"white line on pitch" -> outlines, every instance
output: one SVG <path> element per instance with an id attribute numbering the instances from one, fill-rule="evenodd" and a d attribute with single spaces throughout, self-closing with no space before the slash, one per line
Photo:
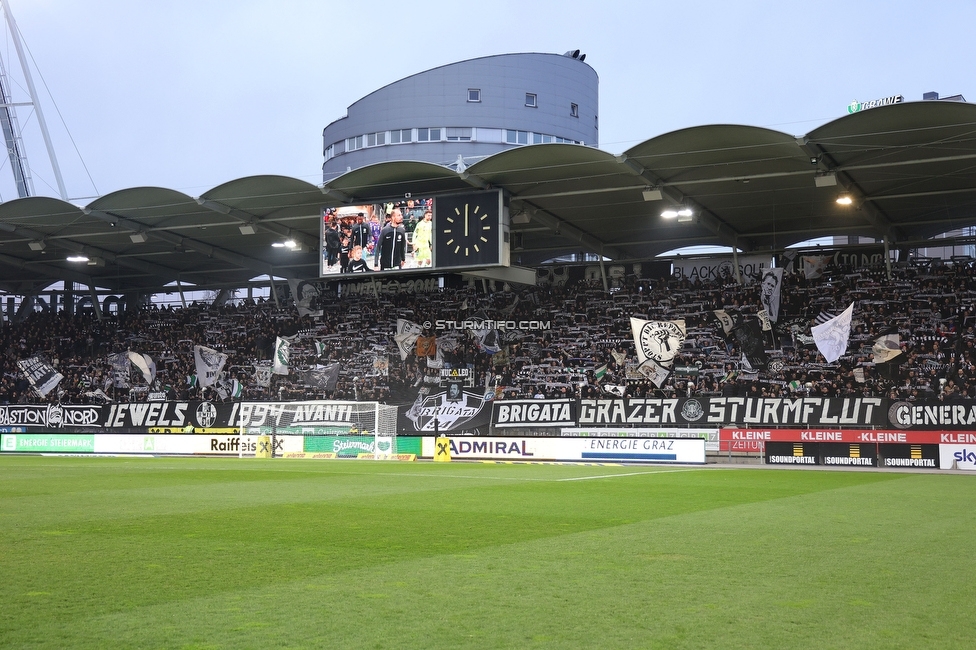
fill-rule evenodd
<path id="1" fill-rule="evenodd" d="M 637 472 L 601 475 L 555 479 L 559 482 L 597 479 L 621 477 L 640 475 L 683 472 L 692 470 L 682 470 L 662 470 L 642 472 Z"/>

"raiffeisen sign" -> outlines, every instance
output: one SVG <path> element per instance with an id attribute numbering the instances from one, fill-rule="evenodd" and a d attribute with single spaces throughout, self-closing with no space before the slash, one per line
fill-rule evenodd
<path id="1" fill-rule="evenodd" d="M 852 101 L 848 106 L 848 113 L 851 114 L 865 110 L 893 104 L 902 103 L 905 98 L 901 95 L 896 95 L 865 102 L 860 102 L 856 100 Z"/>

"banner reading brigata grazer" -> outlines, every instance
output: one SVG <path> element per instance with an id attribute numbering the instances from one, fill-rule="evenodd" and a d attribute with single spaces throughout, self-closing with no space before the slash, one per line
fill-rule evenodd
<path id="1" fill-rule="evenodd" d="M 495 428 L 531 427 L 576 427 L 578 401 L 569 399 L 559 400 L 513 400 L 497 401 L 493 403 L 492 412 L 492 423 Z"/>

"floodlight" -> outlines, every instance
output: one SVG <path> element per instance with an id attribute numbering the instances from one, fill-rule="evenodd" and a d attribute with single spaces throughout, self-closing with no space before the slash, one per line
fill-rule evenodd
<path id="1" fill-rule="evenodd" d="M 835 173 L 831 172 L 832 173 L 821 174 L 815 176 L 815 184 L 817 188 L 824 187 L 837 186 L 837 179 Z"/>
<path id="2" fill-rule="evenodd" d="M 656 188 L 646 187 L 642 192 L 643 200 L 647 202 L 654 201 L 659 201 L 663 199 L 663 196 L 661 190 Z"/>

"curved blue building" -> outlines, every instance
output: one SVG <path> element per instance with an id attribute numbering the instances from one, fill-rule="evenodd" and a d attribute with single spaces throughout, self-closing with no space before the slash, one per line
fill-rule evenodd
<path id="1" fill-rule="evenodd" d="M 488 56 L 445 65 L 401 79 L 377 90 L 347 107 L 347 115 L 331 123 L 323 131 L 324 159 L 323 180 L 327 182 L 349 170 L 384 161 L 413 160 L 455 166 L 460 159 L 465 166 L 505 149 L 535 143 L 566 142 L 598 147 L 598 75 L 575 51 L 565 54 L 525 53 Z"/>

